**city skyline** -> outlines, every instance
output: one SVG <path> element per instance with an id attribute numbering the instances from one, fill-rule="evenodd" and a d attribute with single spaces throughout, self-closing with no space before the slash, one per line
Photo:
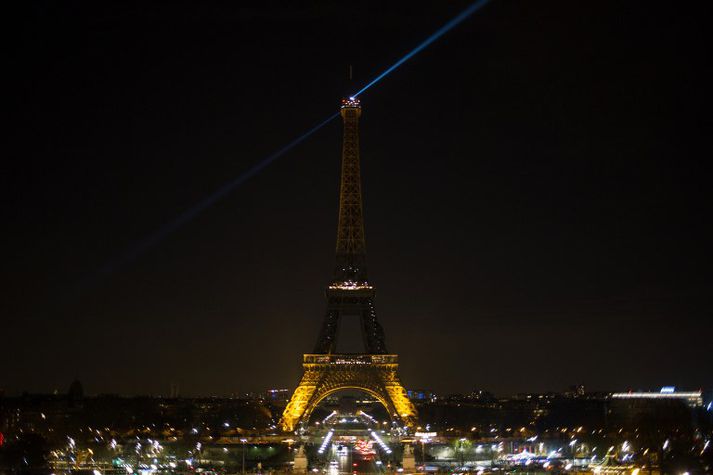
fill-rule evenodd
<path id="1" fill-rule="evenodd" d="M 3 282 L 9 296 L 2 313 L 7 359 L 0 373 L 0 386 L 9 394 L 63 390 L 77 377 L 91 393 L 158 394 L 177 383 L 188 396 L 295 386 L 301 370 L 296 356 L 309 351 L 324 317 L 323 293 L 333 266 L 341 135 L 337 123 L 331 123 L 159 244 L 111 273 L 97 274 L 98 269 L 333 110 L 358 81 L 347 80 L 350 69 L 361 85 L 468 5 L 468 1 L 411 11 L 393 5 L 374 15 L 371 2 L 354 9 L 347 23 L 339 6 L 279 9 L 184 5 L 155 10 L 139 7 L 48 8 L 26 12 L 21 57 L 20 121 L 27 160 L 13 162 L 8 175 L 10 228 Z M 364 204 L 371 281 L 377 286 L 376 305 L 405 386 L 452 394 L 482 388 L 498 394 L 561 391 L 576 383 L 597 390 L 653 389 L 666 385 L 710 391 L 706 346 L 711 332 L 712 274 L 709 163 L 703 163 L 708 129 L 701 101 L 711 66 L 704 63 L 703 15 L 651 7 L 645 13 L 622 9 L 612 19 L 608 4 L 581 6 L 559 1 L 540 7 L 495 1 L 363 96 L 362 145 Z M 358 326 L 343 327 L 347 348 Z M 68 22 L 73 32 L 49 41 Z"/>

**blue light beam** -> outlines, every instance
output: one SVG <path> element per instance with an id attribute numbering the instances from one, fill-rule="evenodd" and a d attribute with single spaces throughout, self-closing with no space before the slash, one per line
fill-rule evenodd
<path id="1" fill-rule="evenodd" d="M 444 25 L 416 47 L 380 74 L 350 97 L 357 97 L 395 70 L 404 63 L 434 42 L 453 28 L 461 23 L 477 11 L 489 3 L 490 0 L 478 0 L 465 9 L 459 14 Z"/>
<path id="2" fill-rule="evenodd" d="M 179 229 L 235 189 L 257 174 L 277 159 L 305 140 L 340 115 L 336 112 L 286 145 L 262 160 L 236 178 L 224 184 L 217 190 L 156 231 L 137 243 L 118 257 L 112 260 L 99 270 L 99 275 L 106 275 L 110 274 L 123 265 L 129 263 Z M 478 0 L 472 4 L 437 30 L 425 40 L 350 97 L 357 97 L 391 73 L 407 61 L 490 2 L 490 0 Z"/>
<path id="3" fill-rule="evenodd" d="M 257 174 L 273 162 L 339 116 L 339 112 L 336 112 L 300 136 L 256 164 L 234 179 L 224 184 L 213 193 L 188 209 L 172 221 L 166 224 L 153 233 L 137 243 L 124 253 L 100 269 L 99 273 L 103 275 L 111 274 L 119 267 L 134 260 L 143 253 L 160 242 L 175 231 L 192 220 L 201 213 L 235 189 Z"/>

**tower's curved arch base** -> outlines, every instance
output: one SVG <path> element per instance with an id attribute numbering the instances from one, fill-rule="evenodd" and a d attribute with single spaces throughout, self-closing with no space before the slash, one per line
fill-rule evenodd
<path id="1" fill-rule="evenodd" d="M 312 412 L 323 399 L 338 391 L 347 390 L 359 390 L 368 393 L 381 403 L 392 417 L 407 426 L 413 426 L 416 421 L 417 413 L 398 377 L 398 355 L 377 355 L 367 354 L 363 355 L 343 354 L 305 354 L 303 363 L 304 374 L 283 413 L 280 423 L 282 430 L 293 431 L 299 422 L 308 420 Z"/>

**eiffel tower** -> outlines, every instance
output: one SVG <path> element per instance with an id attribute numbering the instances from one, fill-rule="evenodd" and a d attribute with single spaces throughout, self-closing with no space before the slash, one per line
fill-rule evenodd
<path id="1" fill-rule="evenodd" d="M 326 290 L 327 312 L 313 352 L 303 356 L 303 376 L 284 411 L 280 423 L 283 430 L 292 432 L 300 422 L 306 422 L 312 412 L 323 399 L 338 391 L 351 389 L 364 391 L 372 396 L 382 404 L 393 418 L 408 426 L 415 425 L 416 411 L 398 377 L 398 355 L 389 353 L 386 348 L 383 329 L 377 320 L 373 302 L 375 293 L 367 278 L 366 249 L 362 207 L 358 123 L 362 112 L 360 102 L 355 98 L 343 99 L 340 113 L 344 123 L 339 210 L 336 250 L 336 264 L 333 280 Z M 359 317 L 365 353 L 337 353 L 337 339 L 340 319 L 344 317 Z"/>

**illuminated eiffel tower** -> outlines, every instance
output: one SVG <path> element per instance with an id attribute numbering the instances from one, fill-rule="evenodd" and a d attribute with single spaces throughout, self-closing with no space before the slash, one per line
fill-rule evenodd
<path id="1" fill-rule="evenodd" d="M 280 423 L 283 430 L 292 432 L 300 421 L 306 422 L 314 409 L 323 399 L 340 390 L 353 389 L 367 392 L 382 404 L 393 418 L 408 426 L 414 425 L 417 411 L 409 399 L 398 377 L 398 355 L 388 353 L 385 344 L 383 330 L 376 318 L 373 301 L 375 293 L 367 278 L 365 237 L 363 219 L 361 189 L 358 122 L 362 111 L 359 101 L 353 97 L 342 101 L 341 110 L 344 126 L 339 211 L 336 251 L 336 266 L 333 279 L 326 291 L 327 311 L 322 328 L 313 352 L 303 356 L 304 374 L 283 413 Z M 344 317 L 360 317 L 365 353 L 337 353 L 337 339 L 340 319 Z"/>

